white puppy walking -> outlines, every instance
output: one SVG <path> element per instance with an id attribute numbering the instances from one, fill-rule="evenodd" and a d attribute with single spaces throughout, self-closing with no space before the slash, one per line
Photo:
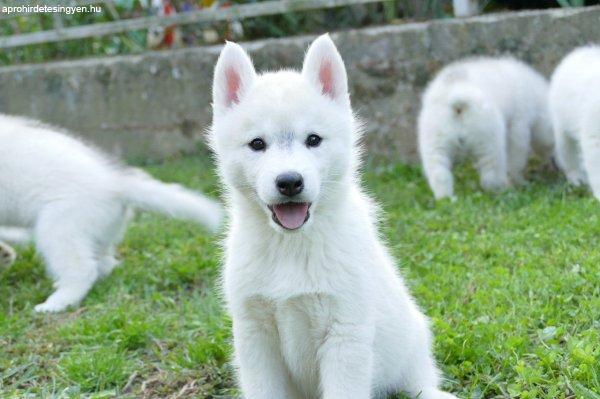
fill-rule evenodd
<path id="1" fill-rule="evenodd" d="M 524 181 L 523 174 L 532 148 L 545 160 L 549 160 L 554 146 L 547 102 L 548 85 L 544 77 L 525 64 L 512 58 L 477 58 L 460 61 L 446 66 L 429 85 L 424 93 L 422 108 L 418 122 L 419 150 L 428 182 L 436 198 L 454 197 L 452 167 L 457 158 L 468 155 L 473 157 L 478 171 L 482 188 L 486 190 L 498 190 L 508 187 L 510 183 L 520 184 Z"/>
<path id="2" fill-rule="evenodd" d="M 257 75 L 250 59 L 241 47 L 233 43 L 226 44 L 216 65 L 213 92 L 214 121 L 210 141 L 217 156 L 220 175 L 227 189 L 231 222 L 226 243 L 224 289 L 233 324 L 235 355 L 242 390 L 246 399 L 313 398 L 338 399 L 365 399 L 399 391 L 424 399 L 447 399 L 455 397 L 439 390 L 440 377 L 431 352 L 431 336 L 427 320 L 414 303 L 377 231 L 375 205 L 361 189 L 357 172 L 359 157 L 357 153 L 358 126 L 351 109 L 344 63 L 329 36 L 323 35 L 311 45 L 306 55 L 302 72 L 286 71 Z"/>
<path id="3" fill-rule="evenodd" d="M 218 226 L 221 214 L 220 206 L 201 195 L 174 184 L 163 184 L 137 169 L 122 167 L 98 151 L 55 129 L 26 119 L 0 115 L 0 225 L 14 227 L 0 229 L 0 240 L 17 242 L 27 240 L 31 234 L 38 250 L 46 261 L 47 270 L 55 280 L 56 291 L 43 303 L 36 306 L 35 311 L 60 311 L 81 301 L 98 278 L 108 274 L 117 263 L 114 256 L 115 247 L 123 238 L 130 207 L 158 211 L 179 218 L 195 220 L 214 230 Z M 0 247 L 0 255 L 8 250 L 4 247 Z M 6 257 L 14 260 L 14 254 Z"/>
<path id="4" fill-rule="evenodd" d="M 600 46 L 588 46 L 573 50 L 559 65 L 552 76 L 550 90 L 550 106 L 556 143 L 556 152 L 559 165 L 566 175 L 570 183 L 577 185 L 589 183 L 595 197 L 600 200 Z"/>

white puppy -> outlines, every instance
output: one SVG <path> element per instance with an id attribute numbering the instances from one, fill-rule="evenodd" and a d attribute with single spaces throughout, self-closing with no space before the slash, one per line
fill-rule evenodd
<path id="1" fill-rule="evenodd" d="M 303 398 L 364 399 L 398 391 L 423 399 L 455 398 L 438 389 L 440 378 L 431 351 L 431 337 L 427 319 L 414 303 L 377 231 L 375 205 L 361 189 L 357 172 L 359 161 L 357 152 L 358 126 L 351 109 L 344 63 L 329 36 L 323 35 L 311 45 L 306 55 L 302 72 L 286 71 L 257 75 L 250 59 L 241 47 L 233 43 L 226 43 L 216 66 L 213 92 L 214 122 L 211 134 L 211 144 L 217 156 L 220 175 L 227 189 L 231 222 L 226 243 L 224 289 L 233 324 L 235 355 L 243 396 L 249 399 Z"/>
<path id="2" fill-rule="evenodd" d="M 550 105 L 556 143 L 557 161 L 571 183 L 575 185 L 589 183 L 595 197 L 600 200 L 600 46 L 590 46 L 577 49 L 568 55 L 559 65 L 552 76 L 550 90 Z"/>
<path id="3" fill-rule="evenodd" d="M 520 185 L 523 181 L 523 175 L 532 147 L 546 162 L 551 156 L 554 144 L 547 102 L 547 82 L 541 75 L 525 64 L 512 58 L 477 58 L 457 62 L 446 66 L 429 85 L 424 93 L 422 108 L 418 122 L 419 149 L 426 177 L 436 198 L 454 197 L 452 167 L 457 158 L 468 155 L 473 157 L 478 171 L 482 188 L 488 190 L 499 190 L 507 187 L 511 183 Z"/>
<path id="4" fill-rule="evenodd" d="M 195 220 L 213 229 L 218 225 L 221 213 L 220 207 L 211 200 L 173 184 L 168 185 L 157 181 L 138 170 L 121 166 L 98 151 L 55 129 L 26 119 L 0 115 L 0 225 L 21 227 L 22 229 L 0 228 L 0 239 L 8 241 L 27 241 L 29 229 L 38 250 L 45 259 L 48 271 L 55 280 L 56 291 L 42 304 L 36 306 L 35 311 L 60 311 L 81 301 L 97 279 L 108 274 L 117 263 L 114 257 L 115 246 L 120 242 L 125 231 L 129 207 L 159 211 L 175 217 Z"/>

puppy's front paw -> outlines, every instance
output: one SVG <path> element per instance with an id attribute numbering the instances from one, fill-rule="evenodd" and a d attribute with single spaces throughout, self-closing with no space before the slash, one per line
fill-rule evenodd
<path id="1" fill-rule="evenodd" d="M 64 304 L 52 303 L 48 303 L 48 301 L 45 302 L 40 304 L 39 304 L 34 307 L 34 311 L 38 313 L 54 313 L 63 311 L 68 306 L 62 305 Z"/>
<path id="2" fill-rule="evenodd" d="M 7 267 L 11 265 L 15 260 L 16 258 L 16 254 L 12 247 L 2 242 L 0 242 L 0 267 Z"/>
<path id="3" fill-rule="evenodd" d="M 39 304 L 34 307 L 35 312 L 43 313 L 60 312 L 65 310 L 70 306 L 78 305 L 84 297 L 88 290 L 81 284 L 76 284 L 56 289 L 54 293 L 50 295 L 44 303 Z"/>

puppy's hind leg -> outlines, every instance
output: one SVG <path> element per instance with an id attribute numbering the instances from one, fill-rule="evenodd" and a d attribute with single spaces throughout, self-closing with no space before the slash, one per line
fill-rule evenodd
<path id="1" fill-rule="evenodd" d="M 516 120 L 510 126 L 506 140 L 507 156 L 507 162 L 508 174 L 512 183 L 517 186 L 525 184 L 526 182 L 523 176 L 524 171 L 527 165 L 531 146 L 531 130 L 526 122 Z"/>
<path id="2" fill-rule="evenodd" d="M 539 156 L 544 163 L 551 163 L 555 146 L 555 142 L 550 119 L 544 115 L 539 117 L 533 124 L 531 132 L 531 146 L 535 154 Z"/>
<path id="3" fill-rule="evenodd" d="M 423 143 L 421 149 L 421 156 L 425 175 L 436 199 L 450 198 L 454 198 L 453 186 L 452 163 L 448 149 L 433 143 Z"/>
<path id="4" fill-rule="evenodd" d="M 89 233 L 92 229 L 93 221 L 88 218 L 78 218 L 81 214 L 81 209 L 66 208 L 45 210 L 39 218 L 35 228 L 35 239 L 38 250 L 46 261 L 47 269 L 55 280 L 55 291 L 44 303 L 36 305 L 34 309 L 38 312 L 58 312 L 64 310 L 69 306 L 78 304 L 86 295 L 98 278 L 98 266 L 94 254 L 94 245 Z"/>
<path id="5" fill-rule="evenodd" d="M 583 160 L 588 181 L 591 188 L 596 199 L 600 200 L 600 117 L 596 112 L 592 115 L 586 115 L 583 119 L 581 135 L 580 135 Z M 598 112 L 600 112 L 600 105 L 598 108 Z"/>
<path id="6" fill-rule="evenodd" d="M 102 233 L 103 238 L 99 244 L 98 253 L 98 268 L 100 277 L 107 277 L 111 272 L 120 262 L 117 258 L 115 253 L 118 245 L 123 239 L 127 229 L 127 225 L 134 213 L 132 209 L 123 207 L 122 210 L 115 212 L 112 222 L 108 221 L 103 235 Z"/>
<path id="7" fill-rule="evenodd" d="M 425 176 L 436 199 L 450 198 L 454 198 L 453 186 L 452 163 L 453 149 L 449 137 L 450 134 L 443 122 L 439 120 L 435 108 L 425 105 L 419 117 L 418 128 L 419 150 Z"/>
<path id="8" fill-rule="evenodd" d="M 499 191 L 508 187 L 507 167 L 506 140 L 505 128 L 499 117 L 489 120 L 491 125 L 481 129 L 479 134 L 475 136 L 473 150 L 476 161 L 476 165 L 479 175 L 481 187 L 487 191 Z"/>
<path id="9" fill-rule="evenodd" d="M 561 169 L 562 169 L 570 183 L 575 186 L 579 186 L 586 183 L 586 177 L 581 164 L 581 158 L 579 144 L 576 140 L 569 136 L 565 130 L 561 128 L 559 123 L 555 121 L 555 129 L 554 133 L 555 137 L 556 151 L 557 160 Z"/>
<path id="10" fill-rule="evenodd" d="M 16 254 L 14 250 L 7 244 L 1 241 L 0 242 L 0 267 L 7 267 L 11 265 L 15 260 L 16 258 Z"/>

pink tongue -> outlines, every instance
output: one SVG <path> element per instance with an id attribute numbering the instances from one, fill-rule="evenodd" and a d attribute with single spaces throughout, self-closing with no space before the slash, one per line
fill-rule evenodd
<path id="1" fill-rule="evenodd" d="M 309 207 L 307 203 L 285 203 L 283 204 L 278 204 L 273 206 L 273 209 L 276 216 L 281 225 L 286 228 L 291 230 L 296 229 L 302 226 L 305 222 Z"/>

